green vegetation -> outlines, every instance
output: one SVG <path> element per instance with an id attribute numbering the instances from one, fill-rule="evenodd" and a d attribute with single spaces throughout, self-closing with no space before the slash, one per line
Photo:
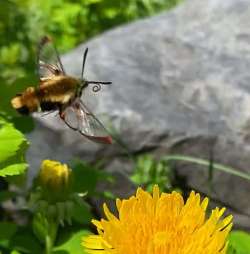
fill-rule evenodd
<path id="1" fill-rule="evenodd" d="M 250 253 L 250 234 L 247 233 L 242 231 L 235 230 L 230 234 L 229 241 L 230 244 L 229 245 L 228 254 L 245 254 Z"/>
<path id="2" fill-rule="evenodd" d="M 19 131 L 14 128 L 12 124 L 6 122 L 0 118 L 0 141 L 1 139 L 0 146 L 0 176 L 4 177 L 23 174 L 27 168 L 27 164 L 25 162 L 24 156 L 26 148 L 28 143 L 23 134 Z"/>
<path id="3" fill-rule="evenodd" d="M 176 180 L 176 176 L 174 171 L 171 167 L 169 163 L 162 159 L 158 161 L 154 159 L 151 155 L 142 155 L 137 158 L 134 170 L 130 178 L 133 183 L 138 186 L 142 186 L 144 188 L 148 191 L 152 191 L 154 185 L 157 184 L 163 192 L 170 192 L 177 189 L 175 187 Z"/>

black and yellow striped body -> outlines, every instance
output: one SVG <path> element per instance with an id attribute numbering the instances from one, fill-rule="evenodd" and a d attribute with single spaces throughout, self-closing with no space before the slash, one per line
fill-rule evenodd
<path id="1" fill-rule="evenodd" d="M 21 114 L 29 114 L 33 112 L 40 112 L 40 111 L 44 112 L 54 110 L 61 110 L 65 106 L 66 106 L 71 102 L 78 96 L 80 95 L 81 91 L 81 84 L 79 80 L 69 76 L 62 75 L 58 76 L 54 76 L 44 80 L 40 81 L 40 86 L 36 87 L 29 87 L 21 94 L 16 95 L 11 101 L 12 106 Z"/>

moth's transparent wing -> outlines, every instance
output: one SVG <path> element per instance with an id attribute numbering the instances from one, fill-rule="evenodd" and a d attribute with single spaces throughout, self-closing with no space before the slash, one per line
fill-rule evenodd
<path id="1" fill-rule="evenodd" d="M 68 126 L 69 127 L 74 130 L 78 130 L 79 128 L 80 121 L 78 120 L 80 120 L 78 116 L 78 112 L 76 111 L 75 107 L 71 106 L 68 106 L 63 112 L 61 117 Z"/>
<path id="2" fill-rule="evenodd" d="M 86 137 L 96 142 L 111 144 L 112 142 L 112 138 L 108 133 L 104 126 L 103 125 L 94 115 L 80 99 L 77 103 L 78 103 L 80 113 L 81 117 L 81 121 L 79 123 L 79 132 Z"/>
<path id="3" fill-rule="evenodd" d="M 38 71 L 39 77 L 41 81 L 48 79 L 54 76 L 61 75 L 65 75 L 65 73 L 58 53 L 57 50 L 53 44 L 52 40 L 49 36 L 46 36 L 42 37 L 38 45 Z"/>
<path id="4" fill-rule="evenodd" d="M 62 118 L 69 127 L 75 130 L 78 130 L 82 135 L 91 140 L 95 142 L 102 143 L 111 144 L 112 142 L 112 138 L 108 133 L 104 126 L 103 125 L 90 111 L 82 102 L 80 99 L 74 102 L 62 112 L 63 117 Z"/>

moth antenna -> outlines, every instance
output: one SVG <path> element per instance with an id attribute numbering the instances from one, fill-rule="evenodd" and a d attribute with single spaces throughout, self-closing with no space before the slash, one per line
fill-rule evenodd
<path id="1" fill-rule="evenodd" d="M 112 82 L 98 81 L 86 81 L 87 85 L 91 84 L 95 84 L 94 85 L 92 89 L 93 92 L 97 92 L 101 90 L 101 85 L 108 85 L 112 84 Z"/>
<path id="2" fill-rule="evenodd" d="M 87 84 L 98 84 L 109 85 L 113 83 L 109 81 L 87 81 L 86 80 Z"/>
<path id="3" fill-rule="evenodd" d="M 84 71 L 86 59 L 87 58 L 88 48 L 86 48 L 83 56 L 82 70 L 81 75 L 82 80 L 83 78 Z"/>

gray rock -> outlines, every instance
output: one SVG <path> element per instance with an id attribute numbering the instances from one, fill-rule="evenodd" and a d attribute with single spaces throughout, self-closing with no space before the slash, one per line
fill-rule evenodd
<path id="1" fill-rule="evenodd" d="M 212 142 L 214 141 L 215 161 L 249 173 L 250 157 L 250 32 L 249 28 L 250 10 L 250 0 L 229 0 L 225 1 L 211 0 L 206 1 L 188 0 L 172 11 L 150 18 L 117 28 L 91 40 L 63 56 L 62 60 L 68 73 L 80 77 L 82 56 L 87 45 L 90 50 L 84 75 L 90 80 L 105 80 L 114 82 L 112 86 L 104 88 L 89 101 L 91 108 L 98 115 L 106 115 L 106 125 L 112 124 L 121 137 L 124 144 L 132 153 L 152 150 L 157 154 L 175 153 L 195 156 L 207 159 Z M 108 146 L 93 144 L 67 128 L 55 117 L 49 116 L 40 120 L 37 129 L 30 135 L 31 147 L 28 157 L 33 167 L 38 167 L 41 159 L 49 158 L 67 161 L 74 156 L 91 160 L 99 156 L 116 155 L 124 152 L 118 145 Z M 219 172 L 214 175 L 214 191 L 211 195 L 213 199 L 230 207 L 240 216 L 250 216 L 250 185 L 248 181 L 223 173 Z M 206 170 L 185 164 L 178 167 L 179 173 L 186 176 L 190 187 L 207 194 L 209 193 Z M 244 223 L 244 227 L 250 229 L 250 224 Z M 236 224 L 240 225 L 242 220 L 237 220 Z M 117 171 L 123 170 L 120 166 Z"/>

